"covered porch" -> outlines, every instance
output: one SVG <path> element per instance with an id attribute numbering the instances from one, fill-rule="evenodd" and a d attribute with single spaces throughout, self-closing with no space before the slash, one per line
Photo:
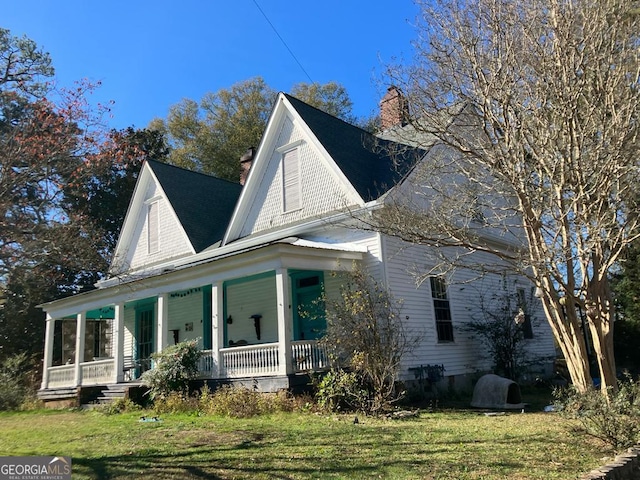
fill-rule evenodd
<path id="1" fill-rule="evenodd" d="M 43 306 L 47 314 L 44 363 L 41 391 L 55 389 L 136 382 L 146 370 L 154 367 L 151 354 L 181 341 L 197 339 L 202 350 L 199 371 L 201 380 L 216 380 L 270 377 L 288 378 L 297 374 L 327 370 L 328 357 L 318 342 L 326 326 L 321 295 L 338 291 L 341 280 L 333 272 L 347 268 L 364 257 L 362 249 L 309 247 L 308 242 L 304 247 L 288 243 L 271 244 L 251 253 L 238 254 L 213 262 L 165 273 L 138 281 L 116 285 L 57 301 Z"/>

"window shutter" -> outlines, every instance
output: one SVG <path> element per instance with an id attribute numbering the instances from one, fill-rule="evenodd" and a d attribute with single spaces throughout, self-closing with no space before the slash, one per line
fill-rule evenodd
<path id="1" fill-rule="evenodd" d="M 300 176 L 298 154 L 298 150 L 294 149 L 284 153 L 282 162 L 283 170 L 283 212 L 289 212 L 301 208 Z"/>
<path id="2" fill-rule="evenodd" d="M 159 246 L 159 224 L 158 203 L 154 202 L 148 206 L 147 228 L 148 242 L 148 252 L 149 254 L 158 252 Z"/>

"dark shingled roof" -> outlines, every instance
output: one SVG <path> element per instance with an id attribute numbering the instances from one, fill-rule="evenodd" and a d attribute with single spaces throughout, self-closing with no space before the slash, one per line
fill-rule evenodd
<path id="1" fill-rule="evenodd" d="M 221 240 L 227 228 L 243 185 L 204 174 L 151 160 L 147 162 L 155 174 L 196 252 L 201 251 Z"/>
<path id="2" fill-rule="evenodd" d="M 399 182 L 425 153 L 423 150 L 389 141 L 380 139 L 362 129 L 337 118 L 305 103 L 285 93 L 287 98 L 360 195 L 367 202 L 379 197 Z"/>

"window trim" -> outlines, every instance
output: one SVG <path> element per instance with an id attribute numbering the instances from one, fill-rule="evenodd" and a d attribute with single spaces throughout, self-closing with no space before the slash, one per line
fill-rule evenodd
<path id="1" fill-rule="evenodd" d="M 147 254 L 154 254 L 159 252 L 160 234 L 159 236 L 160 222 L 159 201 L 154 201 L 147 204 Z M 154 215 L 152 216 L 152 211 Z"/>
<path id="2" fill-rule="evenodd" d="M 281 162 L 282 210 L 283 214 L 294 212 L 303 208 L 300 154 L 300 146 L 304 142 L 300 140 L 275 149 L 281 156 Z M 295 166 L 295 172 L 290 175 L 291 170 L 287 168 L 287 157 L 295 153 L 295 163 L 289 162 Z"/>
<path id="3" fill-rule="evenodd" d="M 453 317 L 451 309 L 451 304 L 448 293 L 448 286 L 446 280 L 441 276 L 430 276 L 429 281 L 431 297 L 431 302 L 433 310 L 436 333 L 437 343 L 440 344 L 455 343 L 455 338 L 453 328 Z M 439 315 L 438 311 L 446 311 L 447 320 L 438 319 Z M 438 285 L 435 284 L 436 281 L 441 283 L 441 292 L 436 291 Z M 441 305 L 437 306 L 439 302 Z"/>
<path id="4" fill-rule="evenodd" d="M 531 316 L 528 312 L 528 308 L 526 297 L 526 292 L 524 288 L 518 287 L 516 291 L 518 307 L 525 313 L 524 320 L 521 326 L 522 335 L 525 340 L 530 340 L 534 339 L 535 334 L 534 334 L 532 321 Z"/>

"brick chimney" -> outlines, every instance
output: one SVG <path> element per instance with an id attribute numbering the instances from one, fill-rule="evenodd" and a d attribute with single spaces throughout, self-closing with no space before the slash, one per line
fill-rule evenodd
<path id="1" fill-rule="evenodd" d="M 255 147 L 251 147 L 241 156 L 240 161 L 241 165 L 240 184 L 243 185 L 245 184 L 248 174 L 252 164 L 253 159 L 255 152 Z"/>
<path id="2" fill-rule="evenodd" d="M 408 107 L 408 102 L 399 88 L 395 86 L 390 86 L 380 102 L 380 111 L 381 127 L 383 131 L 396 126 L 402 126 L 407 123 L 409 114 Z"/>

